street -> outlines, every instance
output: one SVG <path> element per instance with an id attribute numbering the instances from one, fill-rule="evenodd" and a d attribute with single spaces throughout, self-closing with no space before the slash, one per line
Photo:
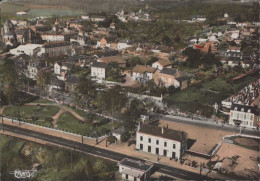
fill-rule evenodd
<path id="1" fill-rule="evenodd" d="M 129 156 L 119 153 L 114 152 L 96 147 L 69 140 L 60 137 L 56 137 L 41 133 L 40 133 L 33 131 L 8 125 L 4 125 L 4 130 L 7 131 L 36 139 L 45 141 L 73 149 L 75 148 L 75 151 L 80 151 L 89 154 L 91 154 L 105 158 L 111 159 L 116 161 L 117 162 L 121 161 L 124 158 L 128 158 L 137 160 L 146 161 L 141 159 Z M 170 175 L 174 177 L 187 180 L 196 179 L 201 179 L 200 175 L 198 174 L 177 168 L 172 167 L 157 163 L 155 163 L 155 166 L 159 168 L 159 172 L 162 173 Z M 203 179 L 211 179 L 207 177 Z M 2 129 L 2 125 L 1 124 L 0 129 Z"/>

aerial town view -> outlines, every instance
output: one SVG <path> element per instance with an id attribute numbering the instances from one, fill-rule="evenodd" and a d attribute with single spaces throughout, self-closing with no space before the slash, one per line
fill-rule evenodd
<path id="1" fill-rule="evenodd" d="M 259 103 L 260 93 L 260 45 L 260 2 L 256 0 L 76 0 L 1 0 L 0 6 L 0 181 L 28 180 L 53 181 L 119 181 L 123 180 L 134 181 L 209 180 L 260 180 L 260 107 Z"/>

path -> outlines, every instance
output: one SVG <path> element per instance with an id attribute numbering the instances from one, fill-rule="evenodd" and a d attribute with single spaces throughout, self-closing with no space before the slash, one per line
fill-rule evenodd
<path id="1" fill-rule="evenodd" d="M 62 113 L 67 112 L 71 113 L 73 116 L 79 120 L 84 122 L 85 120 L 84 118 L 79 115 L 74 111 L 70 108 L 62 106 L 62 105 L 50 103 L 28 103 L 24 105 L 29 106 L 33 106 L 37 105 L 44 106 L 55 106 L 60 108 L 60 110 L 57 114 L 52 117 L 54 121 L 53 122 L 54 127 L 56 124 L 56 122 Z"/>
<path id="2" fill-rule="evenodd" d="M 0 111 L 0 114 L 3 114 L 4 110 L 5 110 L 6 106 L 3 106 Z"/>

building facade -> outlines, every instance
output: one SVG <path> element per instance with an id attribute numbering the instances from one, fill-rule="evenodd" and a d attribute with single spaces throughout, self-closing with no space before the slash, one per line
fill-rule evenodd
<path id="1" fill-rule="evenodd" d="M 257 128 L 259 125 L 259 109 L 256 107 L 249 106 L 237 104 L 234 104 L 231 108 L 230 112 L 229 123 L 229 124 L 234 125 L 236 125 L 249 128 Z"/>
<path id="2" fill-rule="evenodd" d="M 168 157 L 174 159 L 181 159 L 184 154 L 184 153 L 187 148 L 187 133 L 182 131 L 172 130 L 167 128 L 148 125 L 144 125 L 140 127 L 141 128 L 137 131 L 136 138 L 136 149 L 142 151 L 157 155 L 162 156 Z"/>

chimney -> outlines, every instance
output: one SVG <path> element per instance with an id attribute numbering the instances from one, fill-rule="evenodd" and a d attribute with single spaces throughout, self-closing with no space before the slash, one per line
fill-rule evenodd
<path id="1" fill-rule="evenodd" d="M 161 134 L 164 134 L 164 127 L 162 127 L 161 130 Z"/>

